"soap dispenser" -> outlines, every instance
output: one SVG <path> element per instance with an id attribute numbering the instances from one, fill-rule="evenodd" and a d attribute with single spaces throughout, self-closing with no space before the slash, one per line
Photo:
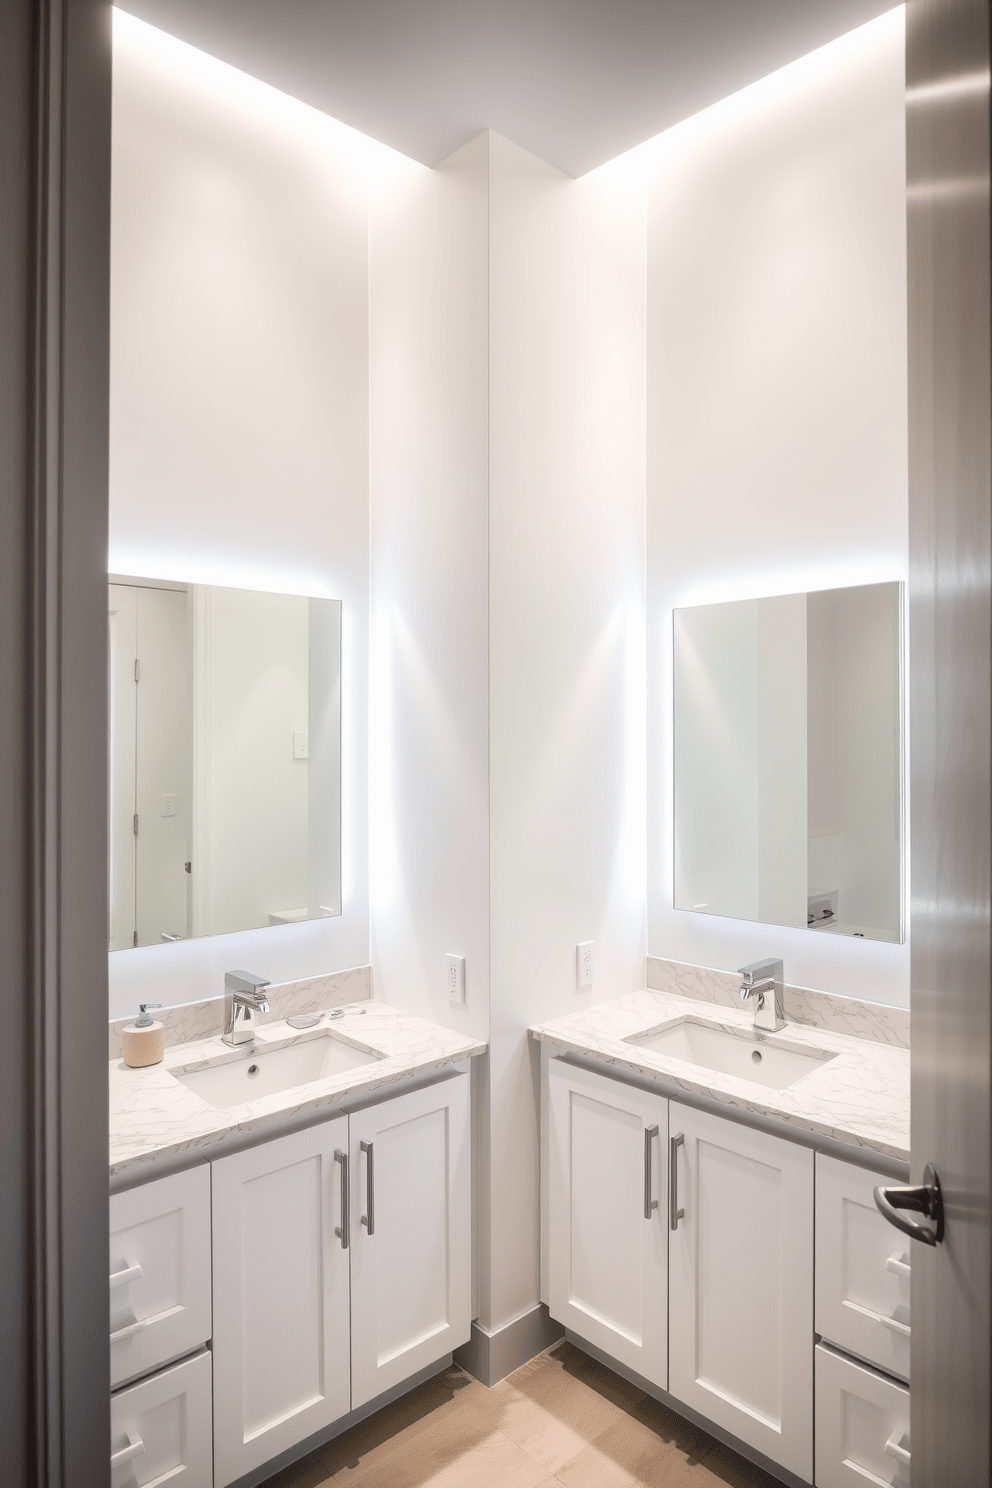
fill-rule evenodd
<path id="1" fill-rule="evenodd" d="M 124 1026 L 121 1036 L 124 1061 L 129 1067 L 140 1068 L 161 1062 L 164 1056 L 164 1024 L 151 1018 L 148 1009 L 161 1007 L 160 1002 L 141 1003 L 139 1013 L 134 1022 Z"/>

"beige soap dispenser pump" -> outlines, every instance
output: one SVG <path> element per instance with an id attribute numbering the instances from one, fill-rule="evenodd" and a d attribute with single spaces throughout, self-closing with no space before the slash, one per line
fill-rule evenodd
<path id="1" fill-rule="evenodd" d="M 152 1019 L 147 1010 L 162 1007 L 158 1002 L 140 1003 L 138 1017 L 122 1029 L 122 1052 L 125 1063 L 131 1068 L 139 1068 L 160 1063 L 164 1056 L 164 1023 Z"/>

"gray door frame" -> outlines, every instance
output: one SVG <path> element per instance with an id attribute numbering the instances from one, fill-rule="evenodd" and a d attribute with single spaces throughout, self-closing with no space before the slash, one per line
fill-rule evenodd
<path id="1" fill-rule="evenodd" d="M 989 1242 L 992 1177 L 992 950 L 990 943 L 990 845 L 992 841 L 992 382 L 990 378 L 989 15 L 987 0 L 911 0 L 907 8 L 907 100 L 910 494 L 910 639 L 912 955 L 912 1182 L 921 1183 L 925 1163 L 934 1162 L 943 1190 L 947 1234 L 941 1246 L 912 1245 L 911 1451 L 913 1488 L 969 1487 L 990 1482 L 990 1396 L 992 1392 L 992 1249 Z"/>
<path id="2" fill-rule="evenodd" d="M 3 1027 L 0 1042 L 0 1399 L 0 1461 L 5 1485 L 84 1488 L 109 1483 L 108 1208 L 107 1118 L 106 651 L 111 25 L 110 0 L 2 0 L 0 15 L 0 912 L 4 943 Z"/>

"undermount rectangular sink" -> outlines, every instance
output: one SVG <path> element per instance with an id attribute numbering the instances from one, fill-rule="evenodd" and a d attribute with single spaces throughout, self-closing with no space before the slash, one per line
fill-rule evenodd
<path id="1" fill-rule="evenodd" d="M 778 1090 L 787 1088 L 834 1057 L 828 1053 L 804 1050 L 779 1042 L 766 1034 L 758 1038 L 749 1031 L 734 1032 L 709 1026 L 687 1018 L 651 1034 L 631 1036 L 624 1041 L 669 1057 Z"/>
<path id="2" fill-rule="evenodd" d="M 284 1047 L 267 1050 L 258 1045 L 241 1056 L 218 1064 L 197 1068 L 171 1070 L 173 1077 L 210 1105 L 224 1109 L 315 1082 L 377 1062 L 383 1056 L 353 1046 L 329 1033 L 323 1033 Z"/>

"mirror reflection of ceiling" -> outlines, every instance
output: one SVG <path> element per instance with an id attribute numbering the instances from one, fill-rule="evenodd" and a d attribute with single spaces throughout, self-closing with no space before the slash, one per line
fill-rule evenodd
<path id="1" fill-rule="evenodd" d="M 575 177 L 892 8 L 888 0 L 571 0 L 125 0 L 124 10 L 431 167 L 488 127 Z"/>

